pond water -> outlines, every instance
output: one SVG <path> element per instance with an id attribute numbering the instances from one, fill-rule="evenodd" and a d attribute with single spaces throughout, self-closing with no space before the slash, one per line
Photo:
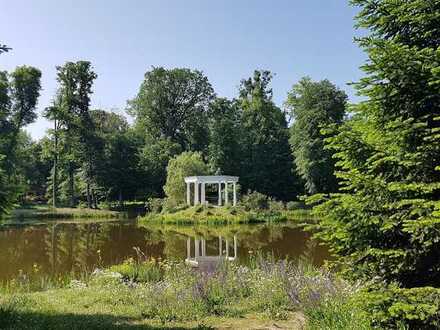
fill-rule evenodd
<path id="1" fill-rule="evenodd" d="M 241 263 L 246 263 L 252 255 L 259 253 L 272 255 L 276 258 L 288 258 L 293 259 L 304 258 L 316 265 L 321 265 L 329 256 L 328 250 L 310 238 L 310 234 L 289 224 L 269 225 L 193 226 L 161 225 L 150 225 L 140 224 L 135 221 L 71 223 L 59 221 L 52 222 L 29 225 L 6 225 L 0 228 L 0 280 L 12 279 L 21 272 L 30 273 L 36 269 L 43 275 L 54 275 L 78 271 L 91 270 L 98 266 L 107 266 L 122 262 L 130 257 L 136 258 L 136 248 L 149 257 L 178 260 L 186 260 L 188 252 L 192 258 L 196 253 L 208 256 L 228 255 L 235 258 Z M 201 249 L 196 252 L 195 242 Z"/>

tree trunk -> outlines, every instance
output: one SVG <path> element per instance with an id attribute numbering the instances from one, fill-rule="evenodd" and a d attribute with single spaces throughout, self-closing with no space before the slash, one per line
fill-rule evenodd
<path id="1" fill-rule="evenodd" d="M 69 187 L 70 203 L 70 207 L 74 207 L 75 205 L 74 186 L 74 174 L 73 165 L 71 161 L 69 163 Z"/>
<path id="2" fill-rule="evenodd" d="M 96 195 L 94 189 L 92 189 L 91 198 L 92 196 L 93 207 L 94 209 L 98 209 L 97 200 Z"/>
<path id="3" fill-rule="evenodd" d="M 52 182 L 53 188 L 53 208 L 57 208 L 57 168 L 58 152 L 57 143 L 58 145 L 57 128 L 57 122 L 55 118 L 54 123 L 54 157 L 53 174 L 53 178 Z"/>
<path id="4" fill-rule="evenodd" d="M 118 199 L 119 203 L 119 207 L 122 208 L 123 206 L 122 190 L 120 188 L 119 193 Z"/>
<path id="5" fill-rule="evenodd" d="M 88 208 L 92 208 L 91 194 L 90 189 L 90 181 L 91 180 L 87 179 L 87 206 Z"/>

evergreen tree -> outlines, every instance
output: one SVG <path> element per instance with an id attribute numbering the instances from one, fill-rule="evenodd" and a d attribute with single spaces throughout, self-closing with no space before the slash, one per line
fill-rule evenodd
<path id="1" fill-rule="evenodd" d="M 242 131 L 243 135 L 242 150 L 241 182 L 244 190 L 252 190 L 269 195 L 281 200 L 290 200 L 295 198 L 298 193 L 295 186 L 298 182 L 295 178 L 293 171 L 293 163 L 288 140 L 288 130 L 285 115 L 272 101 L 272 91 L 269 86 L 272 76 L 269 71 L 255 71 L 253 77 L 241 82 L 239 103 L 242 110 Z"/>
<path id="2" fill-rule="evenodd" d="M 241 138 L 241 113 L 235 101 L 231 101 L 224 98 L 217 98 L 211 105 L 208 118 L 209 131 L 208 162 L 212 173 L 235 175 L 240 173 L 240 168 L 241 150 L 240 146 Z"/>
<path id="3" fill-rule="evenodd" d="M 338 186 L 336 178 L 333 173 L 335 160 L 332 157 L 333 153 L 329 150 L 324 148 L 324 137 L 321 133 L 321 129 L 333 124 L 340 124 L 344 118 L 347 96 L 344 91 L 340 90 L 328 80 L 324 80 L 317 82 L 312 81 L 310 78 L 306 77 L 299 81 L 299 83 L 293 86 L 292 90 L 288 95 L 286 105 L 294 121 L 290 129 L 291 133 L 290 141 L 297 170 L 305 182 L 306 191 L 311 194 L 330 192 L 334 192 L 338 190 Z"/>
<path id="4" fill-rule="evenodd" d="M 405 288 L 420 286 L 440 286 L 440 136 L 440 76 L 439 63 L 440 30 L 439 1 L 415 0 L 384 1 L 370 0 L 354 0 L 353 3 L 361 8 L 358 18 L 358 26 L 370 29 L 370 35 L 360 40 L 360 44 L 369 55 L 369 61 L 363 66 L 366 76 L 357 85 L 359 92 L 368 99 L 356 107 L 354 117 L 340 128 L 337 135 L 329 138 L 330 145 L 336 153 L 339 170 L 338 176 L 342 181 L 342 192 L 325 201 L 316 209 L 322 218 L 319 228 L 323 231 L 320 235 L 345 261 L 351 274 L 368 278 L 375 275 L 388 282 L 396 282 Z"/>

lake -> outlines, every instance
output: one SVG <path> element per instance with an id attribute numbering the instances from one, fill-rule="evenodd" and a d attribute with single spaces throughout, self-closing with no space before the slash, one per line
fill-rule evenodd
<path id="1" fill-rule="evenodd" d="M 192 256 L 203 253 L 207 256 L 228 255 L 235 258 L 240 263 L 246 263 L 255 254 L 272 254 L 275 258 L 306 259 L 316 265 L 321 265 L 329 256 L 328 250 L 312 239 L 310 234 L 291 224 L 271 224 L 212 226 L 181 226 L 173 225 L 141 224 L 134 221 L 106 221 L 81 223 L 77 222 L 49 221 L 37 224 L 25 225 L 6 225 L 0 228 L 0 280 L 12 279 L 22 272 L 26 274 L 37 271 L 42 275 L 55 275 L 87 270 L 119 263 L 131 257 L 136 258 L 136 248 L 148 257 L 178 260 L 186 260 L 188 252 Z M 199 248 L 196 253 L 196 241 Z"/>

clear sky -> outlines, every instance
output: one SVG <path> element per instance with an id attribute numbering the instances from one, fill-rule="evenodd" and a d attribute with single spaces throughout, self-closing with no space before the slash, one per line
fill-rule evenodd
<path id="1" fill-rule="evenodd" d="M 135 0 L 2 0 L 0 12 L 0 42 L 13 48 L 12 52 L 0 55 L 0 69 L 9 71 L 20 65 L 32 65 L 42 70 L 42 94 L 39 100 L 39 112 L 50 104 L 57 86 L 55 66 L 67 61 L 86 60 L 91 61 L 98 76 L 94 86 L 91 108 L 100 108 L 124 113 L 127 100 L 135 96 L 145 73 L 153 66 L 198 68 L 206 74 L 218 95 L 231 98 L 237 95 L 240 80 L 250 76 L 254 69 L 268 69 L 275 73 L 273 82 L 274 100 L 281 107 L 291 86 L 303 76 L 308 75 L 315 79 L 328 79 L 347 91 L 352 102 L 356 97 L 352 88 L 346 84 L 359 78 L 362 74 L 358 68 L 365 60 L 365 55 L 353 41 L 354 36 L 360 33 L 353 28 L 356 9 L 349 6 L 347 0 Z M 37 122 L 28 126 L 28 130 L 34 138 L 40 138 L 50 124 L 41 117 Z"/>

